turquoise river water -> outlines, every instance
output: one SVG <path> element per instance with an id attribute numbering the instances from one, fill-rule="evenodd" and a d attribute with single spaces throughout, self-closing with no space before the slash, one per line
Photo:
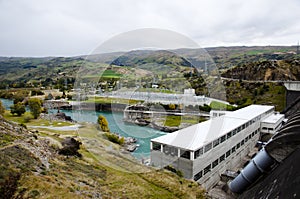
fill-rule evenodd
<path id="1" fill-rule="evenodd" d="M 110 131 L 118 133 L 123 136 L 128 137 L 133 137 L 138 140 L 137 144 L 139 145 L 137 149 L 131 154 L 139 159 L 146 158 L 146 159 L 150 157 L 150 140 L 165 134 L 166 133 L 151 128 L 135 125 L 127 124 L 123 122 L 123 114 L 118 112 L 109 112 L 91 111 L 83 110 L 85 111 L 65 110 L 60 110 L 67 115 L 72 117 L 73 120 L 80 122 L 85 122 L 96 123 L 97 119 L 100 114 L 106 117 L 109 124 Z M 9 110 L 9 107 L 13 104 L 12 100 L 2 99 L 1 100 L 6 109 Z"/>

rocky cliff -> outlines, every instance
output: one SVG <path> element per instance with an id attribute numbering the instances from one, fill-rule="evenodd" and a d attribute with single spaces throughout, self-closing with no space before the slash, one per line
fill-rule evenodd
<path id="1" fill-rule="evenodd" d="M 230 69 L 223 73 L 222 76 L 223 77 L 235 79 L 249 80 L 272 81 L 280 80 L 284 81 L 289 80 L 300 80 L 300 61 L 295 59 L 291 60 L 275 60 L 261 61 L 244 64 Z"/>

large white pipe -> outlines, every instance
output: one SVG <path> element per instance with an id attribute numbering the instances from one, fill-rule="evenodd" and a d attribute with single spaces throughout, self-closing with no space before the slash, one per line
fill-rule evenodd
<path id="1" fill-rule="evenodd" d="M 237 193 L 241 193 L 249 186 L 255 181 L 257 180 L 262 173 L 267 171 L 270 166 L 275 162 L 271 156 L 263 148 L 249 163 L 233 181 L 229 183 L 229 187 L 231 191 Z"/>

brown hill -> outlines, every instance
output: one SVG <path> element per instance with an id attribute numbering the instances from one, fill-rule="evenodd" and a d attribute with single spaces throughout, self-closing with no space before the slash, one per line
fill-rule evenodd
<path id="1" fill-rule="evenodd" d="M 243 65 L 231 68 L 222 74 L 222 77 L 230 78 L 235 79 L 263 81 L 284 81 L 288 80 L 299 81 L 300 79 L 300 61 L 295 59 L 293 60 L 276 60 L 260 61 L 251 63 L 243 64 Z"/>

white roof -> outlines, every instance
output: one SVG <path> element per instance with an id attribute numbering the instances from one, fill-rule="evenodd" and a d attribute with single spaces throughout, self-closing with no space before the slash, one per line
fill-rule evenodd
<path id="1" fill-rule="evenodd" d="M 265 123 L 276 124 L 278 121 L 283 119 L 284 118 L 284 114 L 273 114 L 263 120 L 262 122 Z"/>
<path id="2" fill-rule="evenodd" d="M 209 143 L 217 138 L 222 136 L 240 126 L 248 121 L 265 112 L 273 108 L 273 106 L 254 105 L 250 105 L 250 106 L 231 112 L 226 115 L 219 117 L 194 125 L 188 127 L 169 134 L 164 135 L 150 140 L 152 141 L 173 146 L 180 148 L 194 151 L 198 149 L 208 143 Z"/>

